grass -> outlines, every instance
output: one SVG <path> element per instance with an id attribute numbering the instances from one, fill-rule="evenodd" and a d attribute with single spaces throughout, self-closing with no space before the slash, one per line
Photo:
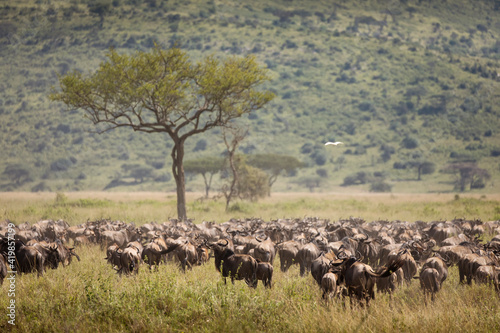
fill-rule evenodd
<path id="1" fill-rule="evenodd" d="M 326 305 L 321 298 L 321 293 L 311 276 L 300 277 L 297 266 L 286 273 L 275 270 L 273 289 L 267 290 L 261 285 L 254 291 L 240 281 L 225 285 L 211 262 L 182 274 L 173 262 L 161 266 L 159 272 L 151 273 L 143 265 L 136 277 L 119 277 L 102 259 L 103 253 L 98 246 L 77 249 L 83 261 L 72 263 L 69 267 L 48 271 L 43 278 L 37 278 L 35 274 L 18 276 L 16 280 L 17 330 L 35 332 L 48 331 L 117 332 L 121 331 L 142 332 L 169 331 L 176 332 L 254 331 L 271 332 L 284 331 L 295 332 L 388 331 L 411 332 L 477 332 L 498 331 L 500 321 L 500 300 L 489 286 L 459 286 L 457 268 L 451 268 L 450 275 L 434 303 L 426 302 L 417 281 L 396 291 L 394 295 L 377 294 L 370 308 L 349 307 L 338 300 Z M 0 304 L 2 309 L 6 309 L 8 297 L 1 297 Z M 0 322 L 0 326 L 3 330 L 9 326 L 4 322 Z M 0 290 L 6 294 L 6 284 Z"/>
<path id="2" fill-rule="evenodd" d="M 321 298 L 321 293 L 310 275 L 301 277 L 297 266 L 286 273 L 280 272 L 276 261 L 272 290 L 265 290 L 261 284 L 256 290 L 250 289 L 242 282 L 224 284 L 212 261 L 183 274 L 174 262 L 160 266 L 159 272 L 151 273 L 143 264 L 137 276 L 120 278 L 103 259 L 105 252 L 95 245 L 76 249 L 82 260 L 74 262 L 68 267 L 47 271 L 44 277 L 37 278 L 36 274 L 20 275 L 16 278 L 16 330 L 34 332 L 59 332 L 68 331 L 91 332 L 216 332 L 282 332 L 345 332 L 364 331 L 387 332 L 492 332 L 500 330 L 500 299 L 491 287 L 478 285 L 467 286 L 459 285 L 457 268 L 453 267 L 434 303 L 425 300 L 417 281 L 396 291 L 392 296 L 378 293 L 370 308 L 351 307 L 338 300 L 326 305 Z M 259 217 L 265 219 L 316 216 L 333 220 L 354 216 L 370 221 L 375 219 L 425 221 L 458 217 L 477 218 L 485 221 L 499 218 L 500 204 L 498 194 L 484 197 L 428 194 L 424 195 L 340 194 L 311 194 L 291 193 L 275 194 L 267 200 L 254 203 L 239 203 L 246 211 L 225 213 L 223 202 L 195 200 L 201 195 L 188 193 L 188 213 L 198 223 L 205 219 L 223 223 L 230 218 Z M 66 193 L 0 193 L 2 205 L 2 219 L 9 219 L 16 223 L 27 221 L 34 223 L 44 214 L 51 219 L 68 218 L 71 225 L 104 216 L 116 220 L 140 224 L 152 221 L 162 221 L 175 212 L 175 199 L 170 193 L 134 193 L 70 192 Z M 6 309 L 10 298 L 1 296 L 0 308 Z M 4 331 L 13 328 L 2 318 L 0 329 Z M 0 294 L 8 295 L 8 282 L 0 288 Z"/>
<path id="3" fill-rule="evenodd" d="M 225 222 L 232 218 L 241 218 L 254 217 L 266 220 L 286 218 L 317 217 L 334 221 L 344 218 L 359 217 L 369 222 L 377 220 L 397 220 L 413 222 L 419 220 L 427 221 L 442 220 L 457 218 L 478 219 L 485 221 L 500 219 L 500 194 L 434 194 L 342 193 L 273 193 L 271 197 L 255 202 L 235 202 L 227 213 L 224 208 L 225 204 L 222 199 L 203 199 L 202 193 L 187 193 L 187 214 L 196 224 L 204 221 Z M 89 220 L 108 218 L 136 223 L 138 225 L 154 221 L 161 223 L 177 215 L 175 193 L 149 192 L 85 192 L 49 193 L 10 192 L 0 194 L 0 219 L 7 219 L 17 223 L 28 222 L 33 223 L 41 219 L 63 219 L 71 225 L 81 224 Z"/>

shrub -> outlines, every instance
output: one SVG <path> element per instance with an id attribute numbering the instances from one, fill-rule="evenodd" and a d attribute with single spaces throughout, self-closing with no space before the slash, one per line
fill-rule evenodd
<path id="1" fill-rule="evenodd" d="M 69 159 L 61 158 L 52 163 L 50 166 L 50 170 L 53 171 L 57 172 L 60 171 L 65 171 L 69 169 L 72 165 L 73 164 Z"/>
<path id="2" fill-rule="evenodd" d="M 408 136 L 403 139 L 401 143 L 402 146 L 407 149 L 414 149 L 418 147 L 419 145 L 418 139 L 411 137 Z"/>
<path id="3" fill-rule="evenodd" d="M 389 184 L 381 181 L 382 182 L 375 182 L 370 185 L 370 192 L 391 192 L 392 188 L 393 187 Z"/>

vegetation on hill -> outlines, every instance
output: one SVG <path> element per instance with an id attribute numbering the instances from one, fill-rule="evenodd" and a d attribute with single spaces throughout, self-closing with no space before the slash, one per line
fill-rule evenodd
<path id="1" fill-rule="evenodd" d="M 0 1 L 0 140 L 3 154 L 0 163 L 0 191 L 145 190 L 175 191 L 169 157 L 173 144 L 165 134 L 143 135 L 125 129 L 98 134 L 93 132 L 93 125 L 78 112 L 63 112 L 65 107 L 47 99 L 52 87 L 58 88 L 58 75 L 77 70 L 85 73 L 94 72 L 111 47 L 122 54 L 151 50 L 155 43 L 165 48 L 176 46 L 186 51 L 192 59 L 201 59 L 208 55 L 219 57 L 252 55 L 270 70 L 272 80 L 263 88 L 272 90 L 278 96 L 263 109 L 248 115 L 241 122 L 250 132 L 238 148 L 241 154 L 278 154 L 295 157 L 305 166 L 277 178 L 272 191 L 335 190 L 414 192 L 476 191 L 497 193 L 500 174 L 500 96 L 499 92 L 500 25 L 494 19 L 500 12 L 500 2 L 491 0 L 471 1 L 376 0 L 332 1 L 254 1 L 250 3 L 234 1 L 86 0 L 22 0 L 14 2 Z M 186 142 L 186 160 L 223 156 L 226 149 L 220 131 L 215 129 Z M 187 179 L 186 191 L 204 191 L 204 177 L 197 175 Z M 344 141 L 343 147 L 324 147 L 324 141 Z M 219 188 L 222 181 L 216 176 L 211 189 Z"/>

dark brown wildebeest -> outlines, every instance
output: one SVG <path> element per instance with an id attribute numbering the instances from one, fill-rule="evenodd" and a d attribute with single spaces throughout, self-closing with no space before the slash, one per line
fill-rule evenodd
<path id="1" fill-rule="evenodd" d="M 402 269 L 404 274 L 404 279 L 409 285 L 416 274 L 418 270 L 418 266 L 416 262 L 408 249 L 405 248 L 401 250 L 395 250 L 390 253 L 388 257 L 388 262 L 393 262 L 398 259 L 402 261 L 403 263 Z"/>
<path id="2" fill-rule="evenodd" d="M 7 261 L 3 254 L 1 252 L 0 254 L 0 287 L 3 283 L 3 281 L 7 275 L 8 270 L 7 265 Z"/>
<path id="3" fill-rule="evenodd" d="M 184 242 L 179 245 L 176 250 L 175 254 L 180 263 L 182 271 L 185 272 L 187 267 L 190 271 L 192 268 L 192 266 L 198 263 L 198 258 L 197 245 L 195 245 L 189 240 L 184 240 Z"/>
<path id="4" fill-rule="evenodd" d="M 258 259 L 256 259 L 258 263 L 257 270 L 256 274 L 257 280 L 261 280 L 265 288 L 272 288 L 273 267 L 269 262 L 265 262 L 261 261 Z"/>
<path id="5" fill-rule="evenodd" d="M 268 237 L 264 240 L 262 240 L 257 237 L 254 238 L 259 242 L 255 247 L 254 250 L 254 258 L 258 259 L 264 262 L 268 262 L 272 264 L 274 263 L 275 253 L 275 248 L 273 243 L 269 237 Z"/>
<path id="6" fill-rule="evenodd" d="M 107 256 L 104 259 L 114 267 L 118 269 L 122 268 L 121 267 L 120 258 L 122 251 L 116 243 L 114 244 L 109 246 L 106 251 Z"/>
<path id="7" fill-rule="evenodd" d="M 333 251 L 326 253 L 321 253 L 316 259 L 312 261 L 310 268 L 311 274 L 319 286 L 321 286 L 321 282 L 323 275 L 327 273 L 331 266 L 333 262 L 337 260 L 337 257 Z"/>
<path id="8" fill-rule="evenodd" d="M 420 281 L 420 285 L 425 295 L 430 292 L 431 296 L 431 300 L 434 301 L 435 295 L 440 289 L 441 285 L 439 272 L 434 268 L 428 267 L 422 270 L 419 277 Z"/>
<path id="9" fill-rule="evenodd" d="M 322 294 L 322 298 L 328 303 L 331 299 L 337 295 L 338 295 L 338 284 L 339 274 L 332 271 L 328 271 L 326 274 L 325 273 L 321 279 L 321 281 L 320 286 L 323 293 Z"/>
<path id="10" fill-rule="evenodd" d="M 31 246 L 26 246 L 20 241 L 15 241 L 15 246 L 16 268 L 17 272 L 24 273 L 30 273 L 36 271 L 39 277 L 43 275 L 44 271 L 45 258 L 44 258 L 43 254 L 38 251 L 35 247 Z M 57 252 L 57 248 L 49 251 L 52 252 Z"/>
<path id="11" fill-rule="evenodd" d="M 459 279 L 461 284 L 466 280 L 469 285 L 472 283 L 472 280 L 475 275 L 476 271 L 480 266 L 485 265 L 493 264 L 495 262 L 491 258 L 486 256 L 482 256 L 476 253 L 472 253 L 463 256 L 459 261 L 457 265 L 459 270 Z"/>
<path id="12" fill-rule="evenodd" d="M 395 291 L 398 286 L 400 287 L 403 285 L 404 279 L 404 273 L 402 269 L 403 268 L 400 268 L 394 272 L 389 276 L 376 278 L 376 283 L 377 291 L 382 292 L 389 293 L 389 294 Z"/>
<path id="13" fill-rule="evenodd" d="M 160 262 L 163 255 L 168 253 L 176 249 L 180 244 L 175 244 L 163 250 L 160 245 L 156 242 L 152 241 L 145 246 L 143 250 L 141 255 L 141 259 L 149 265 L 150 271 L 154 264 L 156 272 Z"/>
<path id="14" fill-rule="evenodd" d="M 308 272 L 310 272 L 312 262 L 319 256 L 321 252 L 315 243 L 305 243 L 299 250 L 297 254 L 297 260 L 299 264 L 300 268 L 300 275 L 303 276 Z"/>
<path id="15" fill-rule="evenodd" d="M 294 240 L 290 240 L 279 244 L 276 246 L 280 260 L 280 268 L 282 272 L 286 272 L 293 264 L 297 264 L 297 254 L 299 249 L 301 245 L 300 243 Z"/>
<path id="16" fill-rule="evenodd" d="M 139 252 L 136 248 L 132 247 L 126 247 L 120 255 L 120 269 L 117 271 L 120 275 L 124 273 L 127 275 L 132 274 L 137 274 L 139 269 L 139 265 L 141 258 Z"/>
<path id="17" fill-rule="evenodd" d="M 44 241 L 42 242 L 33 243 L 32 247 L 36 249 L 43 257 L 43 263 L 44 268 L 47 267 L 53 269 L 57 269 L 59 264 L 61 261 L 60 253 L 59 253 L 57 244 L 53 243 L 48 243 Z"/>
<path id="18" fill-rule="evenodd" d="M 481 266 L 476 270 L 475 275 L 475 279 L 476 283 L 483 284 L 492 284 L 497 292 L 500 292 L 500 267 L 494 265 L 493 263 L 489 265 L 485 265 Z"/>
<path id="19" fill-rule="evenodd" d="M 447 279 L 448 275 L 448 267 L 447 265 L 443 259 L 437 256 L 433 257 L 431 257 L 426 260 L 422 266 L 421 272 L 422 271 L 427 268 L 432 268 L 436 269 L 438 273 L 440 286 L 441 286 L 443 282 Z"/>
<path id="20" fill-rule="evenodd" d="M 378 272 L 374 272 L 370 266 L 361 262 L 356 257 L 345 258 L 341 264 L 332 264 L 338 268 L 335 270 L 339 272 L 339 281 L 343 282 L 347 290 L 347 294 L 351 299 L 351 303 L 354 296 L 359 301 L 365 300 L 367 305 L 369 305 L 369 301 L 375 298 L 374 288 L 375 284 L 375 278 L 385 277 L 389 276 L 403 265 L 404 261 L 398 259 L 393 262 L 389 263 L 388 267 L 383 267 L 378 270 Z"/>
<path id="21" fill-rule="evenodd" d="M 226 277 L 230 277 L 233 284 L 234 284 L 234 280 L 245 280 L 248 286 L 255 288 L 257 287 L 257 272 L 258 264 L 256 260 L 249 255 L 241 254 L 236 254 L 227 247 L 229 243 L 225 238 L 215 243 L 212 243 L 208 246 L 214 251 L 215 265 L 216 269 L 221 273 L 225 284 L 226 282 Z"/>
<path id="22" fill-rule="evenodd" d="M 202 265 L 208 262 L 210 258 L 210 256 L 209 249 L 205 246 L 202 244 L 201 244 L 197 246 L 197 252 L 198 258 L 197 265 Z"/>

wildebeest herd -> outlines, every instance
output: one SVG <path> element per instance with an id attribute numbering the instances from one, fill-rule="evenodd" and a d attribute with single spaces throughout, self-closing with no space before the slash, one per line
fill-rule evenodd
<path id="1" fill-rule="evenodd" d="M 332 221 L 314 218 L 265 221 L 258 219 L 232 220 L 220 224 L 209 222 L 195 224 L 190 221 L 181 222 L 174 220 L 162 223 L 148 223 L 137 227 L 132 223 L 107 220 L 89 221 L 79 226 L 70 226 L 64 221 L 43 220 L 33 224 L 25 223 L 15 226 L 15 269 L 21 273 L 36 272 L 41 277 L 45 270 L 69 265 L 74 255 L 80 260 L 74 249 L 83 245 L 98 244 L 106 255 L 105 260 L 121 275 L 137 274 L 140 265 L 149 265 L 149 270 L 156 271 L 161 263 L 170 260 L 178 262 L 181 270 L 185 272 L 214 258 L 215 267 L 224 279 L 243 280 L 252 288 L 256 288 L 260 280 L 266 288 L 271 288 L 275 258 L 279 258 L 280 271 L 287 272 L 292 265 L 298 265 L 301 276 L 310 274 L 321 289 L 323 298 L 327 301 L 341 295 L 366 303 L 375 298 L 375 290 L 390 293 L 403 284 L 410 284 L 413 279 L 419 279 L 422 290 L 433 298 L 448 277 L 448 268 L 454 265 L 458 267 L 460 282 L 469 284 L 473 282 L 490 284 L 500 293 L 500 221 L 464 220 L 423 222 L 379 221 L 367 222 L 359 218 Z M 6 277 L 8 246 L 7 221 L 0 224 L 0 282 Z M 487 242 L 480 240 L 487 234 L 493 237 Z"/>

